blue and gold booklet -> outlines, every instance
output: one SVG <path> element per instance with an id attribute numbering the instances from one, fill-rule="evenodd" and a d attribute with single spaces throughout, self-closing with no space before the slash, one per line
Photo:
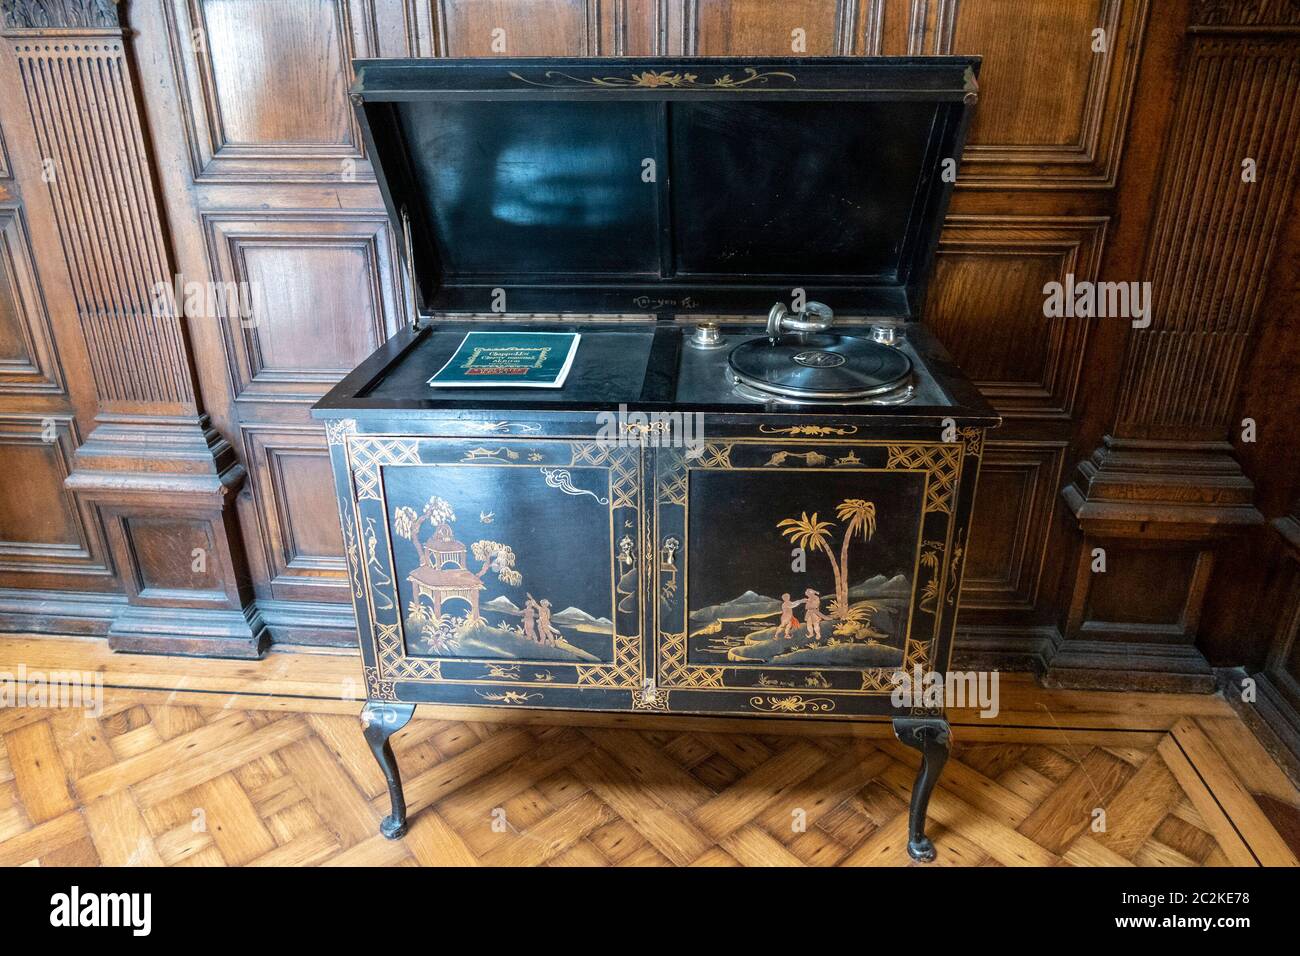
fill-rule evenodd
<path id="1" fill-rule="evenodd" d="M 558 388 L 563 385 L 575 357 L 580 338 L 579 333 L 557 332 L 490 332 L 475 331 L 467 333 L 453 355 L 427 382 L 430 387 L 523 387 Z"/>

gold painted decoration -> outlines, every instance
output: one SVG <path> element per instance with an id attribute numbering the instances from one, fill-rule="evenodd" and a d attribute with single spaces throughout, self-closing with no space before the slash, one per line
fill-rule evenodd
<path id="1" fill-rule="evenodd" d="M 547 486 L 561 491 L 565 494 L 573 496 L 587 495 L 593 498 L 600 504 L 605 505 L 609 504 L 609 499 L 589 490 L 578 487 L 574 484 L 570 471 L 566 469 L 544 467 L 539 470 Z"/>
<path id="2" fill-rule="evenodd" d="M 926 512 L 939 512 L 950 514 L 955 499 L 960 471 L 960 449 L 954 444 L 930 444 L 926 445 L 892 445 L 888 446 L 887 469 L 924 471 L 928 473 L 925 507 Z"/>
<path id="3" fill-rule="evenodd" d="M 800 425 L 778 428 L 770 426 L 764 423 L 760 425 L 759 431 L 764 434 L 814 437 L 837 436 L 848 436 L 858 433 L 858 427 L 854 425 L 838 426 L 806 425 Z"/>
<path id="4" fill-rule="evenodd" d="M 828 698 L 805 698 L 800 695 L 791 694 L 775 696 L 754 696 L 749 699 L 749 704 L 756 709 L 772 713 L 785 713 L 794 714 L 828 712 L 835 710 L 835 702 Z"/>
<path id="5" fill-rule="evenodd" d="M 432 423 L 434 428 L 448 427 L 469 433 L 478 433 L 507 435 L 512 434 L 522 435 L 529 434 L 539 434 L 542 429 L 541 423 L 531 422 L 505 421 L 481 421 L 462 419 L 455 419 L 448 421 L 440 421 Z"/>
<path id="6" fill-rule="evenodd" d="M 363 540 L 365 547 L 365 558 L 367 570 L 372 577 L 373 584 L 378 586 L 372 588 L 378 610 L 393 610 L 395 605 L 385 592 L 393 583 L 380 561 L 377 552 L 379 540 L 375 528 L 374 519 L 367 517 Z"/>
<path id="7" fill-rule="evenodd" d="M 378 668 L 366 666 L 364 672 L 368 699 L 395 702 L 397 698 L 394 687 L 394 681 L 383 679 Z"/>
<path id="8" fill-rule="evenodd" d="M 818 467 L 826 464 L 828 459 L 826 455 L 816 451 L 810 451 L 802 453 L 779 451 L 772 454 L 768 461 L 764 462 L 764 467 L 778 467 L 785 466 L 790 459 L 802 460 L 809 467 Z"/>
<path id="9" fill-rule="evenodd" d="M 457 518 L 453 503 L 434 494 L 426 501 L 393 501 L 388 519 L 367 515 L 363 519 L 365 530 L 354 549 L 361 566 L 363 599 L 371 602 L 371 618 L 379 675 L 387 679 L 475 684 L 508 681 L 566 687 L 633 688 L 642 682 L 641 633 L 623 634 L 615 622 L 598 619 L 611 629 L 612 661 L 584 664 L 566 659 L 554 670 L 526 654 L 503 654 L 504 661 L 484 661 L 483 655 L 465 656 L 460 645 L 463 630 L 477 626 L 479 601 L 489 572 L 510 587 L 520 587 L 522 575 L 509 542 L 486 540 L 508 534 L 495 510 L 476 509 L 467 519 L 481 529 L 472 544 L 461 544 L 451 529 Z M 625 615 L 634 609 L 619 605 L 619 597 L 638 597 L 642 566 L 635 542 L 650 529 L 642 519 L 642 460 L 637 449 L 586 441 L 558 439 L 503 439 L 498 447 L 455 442 L 447 449 L 442 438 L 362 435 L 348 445 L 351 462 L 373 470 L 373 497 L 384 511 L 389 507 L 382 474 L 382 466 L 416 464 L 437 468 L 441 460 L 454 467 L 533 468 L 555 488 L 567 483 L 575 496 L 590 496 L 608 512 L 611 528 L 625 528 L 631 569 L 610 579 L 614 608 Z M 404 617 L 392 603 L 395 584 L 391 567 L 393 539 L 408 538 L 421 560 L 407 577 L 411 590 Z M 574 480 L 589 480 L 589 472 L 569 472 L 569 468 L 600 469 L 610 497 L 576 486 Z M 549 621 L 549 603 L 538 593 L 534 627 L 540 633 L 543 621 Z M 441 605 L 454 597 L 467 603 L 468 614 L 458 619 Z M 406 643 L 417 632 L 434 654 L 409 653 Z M 551 635 L 550 646 L 563 647 L 562 636 Z M 457 666 L 449 678 L 442 673 L 448 663 Z M 512 630 L 527 639 L 527 627 Z"/>
<path id="10" fill-rule="evenodd" d="M 964 535 L 964 529 L 958 536 L 957 540 L 954 544 L 949 569 L 949 576 L 946 602 L 949 606 L 953 606 L 959 591 L 961 565 L 964 555 L 964 549 L 963 545 Z"/>
<path id="11" fill-rule="evenodd" d="M 724 669 L 720 667 L 688 665 L 686 655 L 686 632 L 677 633 L 661 633 L 658 678 L 662 685 L 697 688 L 706 687 L 723 688 Z"/>
<path id="12" fill-rule="evenodd" d="M 359 601 L 364 599 L 365 592 L 361 578 L 359 550 L 353 517 L 350 508 L 342 513 L 342 528 L 350 582 L 354 600 Z"/>
<path id="13" fill-rule="evenodd" d="M 873 694 L 883 694 L 892 692 L 894 685 L 893 679 L 898 670 L 893 668 L 874 668 L 861 671 L 861 682 L 860 691 Z"/>
<path id="14" fill-rule="evenodd" d="M 655 691 L 637 690 L 632 690 L 633 709 L 665 712 L 669 711 L 669 692 L 655 689 Z"/>
<path id="15" fill-rule="evenodd" d="M 486 693 L 476 690 L 478 696 L 485 700 L 497 703 L 516 704 L 526 703 L 535 699 L 540 701 L 543 697 L 542 693 L 532 692 L 527 693 L 515 691 L 493 692 Z"/>
<path id="16" fill-rule="evenodd" d="M 553 82 L 541 82 L 529 79 L 512 71 L 508 74 L 515 80 L 530 85 L 553 89 L 562 89 L 583 86 L 605 89 L 656 89 L 660 88 L 726 90 L 735 90 L 757 85 L 767 87 L 773 79 L 788 80 L 790 85 L 798 82 L 795 74 L 775 70 L 763 72 L 748 66 L 739 77 L 728 73 L 710 80 L 702 81 L 697 73 L 662 70 L 648 70 L 626 76 L 612 76 L 581 78 L 559 71 L 546 71 L 543 77 Z"/>
<path id="17" fill-rule="evenodd" d="M 965 454 L 969 456 L 981 457 L 985 438 L 985 429 L 973 427 L 963 427 L 957 431 L 965 442 Z"/>
<path id="18" fill-rule="evenodd" d="M 381 466 L 400 464 L 419 464 L 418 440 L 407 438 L 388 438 L 377 436 L 367 436 L 362 440 L 352 441 L 348 447 L 352 474 L 357 500 L 381 500 L 379 475 Z"/>
<path id="19" fill-rule="evenodd" d="M 928 572 L 929 577 L 921 593 L 921 599 L 918 605 L 920 610 L 927 613 L 934 614 L 936 610 L 936 603 L 940 590 L 940 577 L 943 555 L 945 548 L 944 542 L 928 540 L 923 542 L 920 557 L 920 566 Z"/>
<path id="20" fill-rule="evenodd" d="M 344 444 L 348 435 L 356 433 L 356 421 L 352 419 L 339 419 L 325 422 L 325 429 L 327 444 L 332 446 Z"/>
<path id="21" fill-rule="evenodd" d="M 474 462 L 486 460 L 502 462 L 512 462 L 519 459 L 520 453 L 512 448 L 500 447 L 493 449 L 478 447 L 468 451 L 460 461 L 465 462 Z"/>

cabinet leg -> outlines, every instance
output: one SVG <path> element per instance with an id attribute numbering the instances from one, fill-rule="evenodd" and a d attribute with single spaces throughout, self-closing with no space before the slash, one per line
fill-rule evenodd
<path id="1" fill-rule="evenodd" d="M 392 812 L 380 824 L 380 834 L 390 839 L 399 839 L 407 832 L 406 807 L 398 766 L 389 742 L 391 735 L 406 725 L 414 714 L 415 704 L 368 701 L 361 712 L 361 720 L 365 738 L 387 781 L 391 802 Z"/>
<path id="2" fill-rule="evenodd" d="M 949 755 L 950 727 L 944 718 L 907 718 L 897 717 L 892 720 L 894 733 L 900 742 L 919 751 L 922 755 L 922 764 L 913 788 L 909 813 L 908 854 L 917 862 L 932 862 L 936 855 L 933 843 L 925 834 L 926 814 L 930 797 Z"/>

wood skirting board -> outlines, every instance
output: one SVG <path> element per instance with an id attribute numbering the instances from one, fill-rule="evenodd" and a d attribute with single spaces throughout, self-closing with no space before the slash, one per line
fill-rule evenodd
<path id="1" fill-rule="evenodd" d="M 628 718 L 425 706 L 392 740 L 409 774 L 411 832 L 398 842 L 375 835 L 374 825 L 386 803 L 383 781 L 355 727 L 361 701 L 341 699 L 356 671 L 352 654 L 273 652 L 260 662 L 208 660 L 201 667 L 169 657 L 112 654 L 100 640 L 0 637 L 0 673 L 90 670 L 102 673 L 105 689 L 102 714 L 35 708 L 0 711 L 0 865 L 42 864 L 473 865 L 889 865 L 901 862 L 913 752 L 893 741 L 887 721 L 848 726 L 714 718 Z M 1045 691 L 1026 678 L 1005 678 L 1001 714 L 991 721 L 954 711 L 955 752 L 930 806 L 940 863 L 951 865 L 1297 865 L 1293 845 L 1300 795 L 1219 696 Z M 499 807 L 510 825 L 503 833 L 486 824 Z M 1097 804 L 1108 813 L 1104 832 L 1090 827 Z M 195 808 L 203 810 L 205 827 L 193 827 Z M 802 811 L 802 827 L 791 827 L 793 809 Z"/>

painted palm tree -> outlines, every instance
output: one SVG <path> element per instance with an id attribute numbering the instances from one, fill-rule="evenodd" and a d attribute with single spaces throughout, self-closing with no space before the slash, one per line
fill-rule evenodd
<path id="1" fill-rule="evenodd" d="M 834 552 L 830 547 L 831 533 L 836 527 L 833 522 L 819 520 L 818 514 L 814 513 L 810 518 L 805 511 L 799 519 L 788 518 L 778 522 L 777 526 L 790 541 L 803 550 L 820 550 L 826 555 L 833 569 L 835 584 L 835 592 L 839 595 L 842 585 L 842 573 Z"/>
<path id="2" fill-rule="evenodd" d="M 874 535 L 876 528 L 876 508 L 873 502 L 860 499 L 846 499 L 837 506 L 837 516 L 842 522 L 846 522 L 841 546 L 839 564 L 839 575 L 836 591 L 836 603 L 832 610 L 835 617 L 842 618 L 848 614 L 849 598 L 848 592 L 850 579 L 848 561 L 848 552 L 850 544 L 857 535 L 868 542 Z"/>

